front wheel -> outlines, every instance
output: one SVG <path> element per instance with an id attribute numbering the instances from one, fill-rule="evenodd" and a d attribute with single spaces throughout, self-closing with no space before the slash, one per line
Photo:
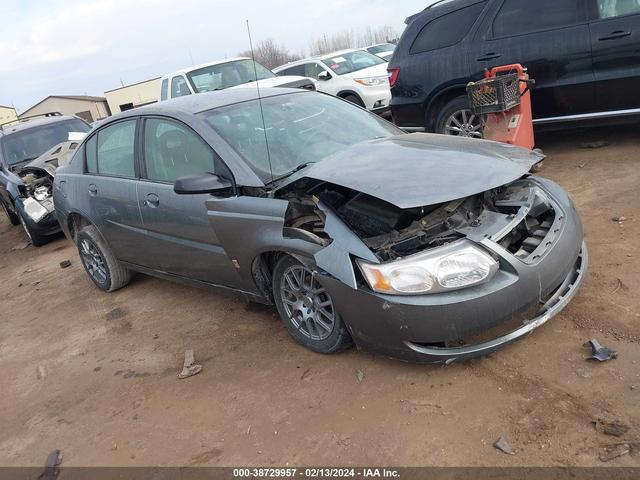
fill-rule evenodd
<path id="1" fill-rule="evenodd" d="M 347 101 L 363 108 L 365 107 L 365 105 L 363 101 L 362 101 L 360 97 L 354 94 L 349 94 L 342 97 L 342 98 Z"/>
<path id="2" fill-rule="evenodd" d="M 335 307 L 332 298 L 315 277 L 313 271 L 291 256 L 284 256 L 277 264 L 273 273 L 273 295 L 280 316 L 290 334 L 296 341 L 314 352 L 328 354 L 340 351 L 350 346 L 352 341 L 345 325 Z"/>
<path id="3" fill-rule="evenodd" d="M 25 233 L 28 238 L 29 242 L 35 247 L 39 247 L 45 244 L 49 241 L 48 237 L 41 235 L 31 228 L 29 221 L 25 218 L 26 214 L 24 211 L 20 210 L 18 212 L 19 221 L 22 226 Z"/>
<path id="4" fill-rule="evenodd" d="M 0 207 L 3 211 L 9 220 L 12 225 L 16 226 L 20 224 L 20 218 L 16 213 L 11 211 L 4 201 L 0 198 Z"/>
<path id="5" fill-rule="evenodd" d="M 436 123 L 436 133 L 448 135 L 482 139 L 483 137 L 483 122 L 481 117 L 474 114 L 470 107 L 468 97 L 464 94 L 453 99 L 446 104 L 438 116 Z"/>

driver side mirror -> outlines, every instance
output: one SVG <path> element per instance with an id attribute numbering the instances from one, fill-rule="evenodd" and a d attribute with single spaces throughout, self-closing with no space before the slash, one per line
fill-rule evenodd
<path id="1" fill-rule="evenodd" d="M 222 193 L 233 188 L 233 183 L 226 179 L 210 173 L 181 177 L 177 179 L 174 184 L 174 192 L 179 195 L 211 194 L 218 193 Z"/>
<path id="2" fill-rule="evenodd" d="M 318 74 L 318 79 L 322 81 L 327 81 L 331 79 L 332 77 L 332 76 L 329 72 L 325 71 L 322 72 Z"/>

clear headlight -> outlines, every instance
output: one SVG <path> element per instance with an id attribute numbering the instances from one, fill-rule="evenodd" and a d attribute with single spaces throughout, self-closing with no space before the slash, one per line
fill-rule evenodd
<path id="1" fill-rule="evenodd" d="M 370 287 L 375 291 L 381 293 L 400 295 L 414 295 L 456 290 L 480 284 L 489 281 L 497 271 L 499 266 L 497 261 L 487 253 L 466 240 L 462 240 L 457 242 L 398 260 L 380 264 L 374 264 L 359 260 L 357 262 Z"/>
<path id="2" fill-rule="evenodd" d="M 361 78 L 355 79 L 356 82 L 362 85 L 367 86 L 377 86 L 382 85 L 386 83 L 388 84 L 388 76 L 384 76 L 380 77 L 375 77 Z"/>

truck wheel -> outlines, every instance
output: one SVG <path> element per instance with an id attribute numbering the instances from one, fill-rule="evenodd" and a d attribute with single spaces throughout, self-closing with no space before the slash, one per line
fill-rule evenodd
<path id="1" fill-rule="evenodd" d="M 315 278 L 311 270 L 291 256 L 283 256 L 274 268 L 273 277 L 273 295 L 280 316 L 290 334 L 296 341 L 314 352 L 326 354 L 335 353 L 348 347 L 352 344 L 352 340 L 343 321 L 337 311 L 329 294 Z"/>
<path id="2" fill-rule="evenodd" d="M 347 101 L 356 105 L 364 108 L 364 102 L 357 95 L 353 94 L 349 94 L 342 97 L 342 98 Z"/>
<path id="3" fill-rule="evenodd" d="M 15 213 L 10 211 L 8 207 L 4 201 L 0 199 L 0 206 L 6 215 L 12 225 L 16 226 L 20 224 L 20 220 L 19 216 Z"/>
<path id="4" fill-rule="evenodd" d="M 481 117 L 476 115 L 471 111 L 468 98 L 465 94 L 454 98 L 445 105 L 438 116 L 436 122 L 436 133 L 480 139 L 483 138 Z"/>
<path id="5" fill-rule="evenodd" d="M 76 242 L 82 263 L 89 277 L 98 288 L 106 292 L 112 292 L 121 288 L 127 285 L 131 278 L 131 272 L 122 266 L 102 238 L 95 226 L 89 225 L 80 230 L 76 237 Z"/>
<path id="6" fill-rule="evenodd" d="M 49 238 L 48 237 L 41 235 L 36 232 L 30 227 L 29 222 L 26 218 L 26 213 L 21 210 L 18 210 L 19 221 L 22 226 L 24 231 L 28 238 L 31 244 L 35 247 L 39 247 L 49 242 Z"/>

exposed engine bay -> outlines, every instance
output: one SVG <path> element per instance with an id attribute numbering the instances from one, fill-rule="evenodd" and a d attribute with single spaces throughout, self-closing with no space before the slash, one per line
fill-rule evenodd
<path id="1" fill-rule="evenodd" d="M 58 167 L 68 164 L 79 142 L 66 142 L 56 146 L 19 170 L 18 174 L 24 183 L 20 188 L 23 200 L 24 210 L 34 222 L 38 222 L 54 211 L 53 194 L 53 178 Z"/>
<path id="2" fill-rule="evenodd" d="M 510 226 L 495 241 L 506 250 L 521 259 L 527 259 L 540 247 L 549 234 L 556 216 L 554 208 L 544 193 L 524 179 L 509 185 L 446 203 L 415 208 L 403 209 L 371 196 L 332 184 L 305 179 L 297 183 L 294 190 L 290 190 L 283 195 L 289 202 L 285 227 L 285 236 L 304 239 L 324 246 L 332 241 L 324 231 L 324 213 L 316 206 L 321 202 L 335 212 L 343 222 L 349 226 L 382 263 L 399 259 L 464 238 L 488 222 L 499 223 Z"/>

